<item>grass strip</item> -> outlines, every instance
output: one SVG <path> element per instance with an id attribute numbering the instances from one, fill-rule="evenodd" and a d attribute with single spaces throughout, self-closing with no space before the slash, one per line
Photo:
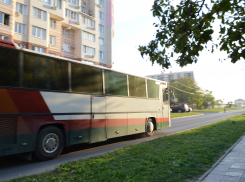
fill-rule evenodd
<path id="1" fill-rule="evenodd" d="M 33 182 L 38 181 L 42 182 L 59 181 L 72 181 L 95 182 L 99 181 L 128 182 L 155 181 L 164 182 L 162 181 L 171 182 L 194 181 L 210 168 L 245 132 L 245 115 L 240 115 L 234 117 L 201 127 L 176 134 L 162 137 L 154 140 L 126 147 L 98 156 L 66 163 L 59 166 L 53 171 L 31 176 L 18 178 L 10 181 L 17 182 Z"/>
<path id="2" fill-rule="evenodd" d="M 189 112 L 185 112 L 183 113 L 172 113 L 170 114 L 170 118 L 182 117 L 187 116 L 200 115 L 203 113 Z"/>
<path id="3" fill-rule="evenodd" d="M 204 109 L 202 110 L 196 109 L 193 111 L 206 112 L 224 112 L 224 108 L 212 108 L 208 109 Z M 245 108 L 239 107 L 234 107 L 230 108 L 226 107 L 226 111 L 238 110 L 245 109 Z"/>

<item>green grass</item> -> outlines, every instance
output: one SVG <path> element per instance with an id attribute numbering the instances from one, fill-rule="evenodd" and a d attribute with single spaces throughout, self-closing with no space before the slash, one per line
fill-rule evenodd
<path id="1" fill-rule="evenodd" d="M 208 109 L 204 109 L 202 110 L 196 109 L 193 111 L 207 112 L 224 112 L 224 108 L 212 108 Z M 226 111 L 237 110 L 245 109 L 245 108 L 239 107 L 234 107 L 230 108 L 226 107 Z"/>
<path id="2" fill-rule="evenodd" d="M 199 115 L 203 113 L 189 112 L 185 112 L 183 113 L 171 113 L 170 116 L 172 118 L 181 117 L 188 116 Z"/>
<path id="3" fill-rule="evenodd" d="M 125 182 L 140 182 L 149 181 L 153 182 L 157 181 L 162 182 L 178 182 L 195 181 L 215 163 L 245 132 L 245 115 L 240 115 L 208 125 L 173 135 L 161 137 L 157 139 L 126 147 L 98 156 L 66 163 L 57 167 L 54 171 L 46 172 L 42 174 L 18 178 L 11 181 L 16 182 L 31 182 L 38 181 L 42 182 L 71 181 L 96 182 L 100 181 Z"/>

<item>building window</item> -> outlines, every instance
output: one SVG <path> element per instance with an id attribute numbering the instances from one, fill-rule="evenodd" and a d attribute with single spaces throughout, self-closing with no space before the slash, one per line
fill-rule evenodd
<path id="1" fill-rule="evenodd" d="M 99 4 L 103 7 L 104 7 L 104 0 L 99 0 Z"/>
<path id="2" fill-rule="evenodd" d="M 69 47 L 71 47 L 67 44 L 63 43 L 63 51 L 68 52 L 69 52 Z"/>
<path id="3" fill-rule="evenodd" d="M 95 49 L 90 47 L 86 46 L 83 45 L 83 53 L 86 53 L 91 55 L 95 55 Z"/>
<path id="4" fill-rule="evenodd" d="M 6 25 L 9 26 L 10 19 L 10 15 L 3 13 L 0 12 L 0 24 Z"/>
<path id="5" fill-rule="evenodd" d="M 49 36 L 50 42 L 51 45 L 55 46 L 55 42 L 56 38 L 53 36 Z"/>
<path id="6" fill-rule="evenodd" d="M 91 41 L 95 42 L 95 35 L 90 33 L 86 32 L 83 31 L 83 38 Z"/>
<path id="7" fill-rule="evenodd" d="M 62 1 L 60 0 L 54 0 L 54 6 L 60 9 L 62 8 Z"/>
<path id="8" fill-rule="evenodd" d="M 51 4 L 51 0 L 39 0 L 39 1 L 49 4 Z"/>
<path id="9" fill-rule="evenodd" d="M 33 17 L 35 17 L 42 20 L 46 21 L 46 12 L 36 8 L 33 8 Z"/>
<path id="10" fill-rule="evenodd" d="M 46 49 L 41 47 L 35 46 L 32 45 L 31 48 L 32 50 L 38 52 L 42 53 L 46 53 Z"/>
<path id="11" fill-rule="evenodd" d="M 79 0 L 66 0 L 69 2 L 76 5 L 79 5 Z"/>
<path id="12" fill-rule="evenodd" d="M 39 28 L 34 26 L 32 26 L 32 36 L 38 37 L 39 38 L 46 39 L 46 30 L 44 29 Z"/>
<path id="13" fill-rule="evenodd" d="M 76 13 L 67 9 L 66 10 L 66 17 L 70 18 L 74 20 L 79 21 L 79 17 L 78 13 Z"/>
<path id="14" fill-rule="evenodd" d="M 83 23 L 89 26 L 94 27 L 95 27 L 95 21 L 92 20 L 84 17 L 83 15 L 82 17 L 82 23 Z"/>
<path id="15" fill-rule="evenodd" d="M 100 59 L 104 59 L 104 52 L 100 51 L 99 52 L 99 57 Z"/>
<path id="16" fill-rule="evenodd" d="M 16 12 L 17 12 L 23 15 L 26 15 L 26 6 L 22 4 L 16 3 Z"/>
<path id="17" fill-rule="evenodd" d="M 100 19 L 104 19 L 104 13 L 100 12 L 99 13 L 99 17 Z"/>
<path id="18" fill-rule="evenodd" d="M 104 39 L 100 38 L 99 39 L 99 45 L 104 45 Z"/>
<path id="19" fill-rule="evenodd" d="M 26 46 L 22 44 L 17 43 L 17 45 L 21 48 L 26 48 Z"/>
<path id="20" fill-rule="evenodd" d="M 65 28 L 63 28 L 63 35 L 68 36 L 69 36 L 69 29 Z"/>
<path id="21" fill-rule="evenodd" d="M 99 26 L 99 30 L 100 32 L 104 32 L 104 26 L 100 24 Z"/>
<path id="22" fill-rule="evenodd" d="M 11 0 L 0 0 L 0 2 L 3 2 L 10 5 L 11 4 Z"/>
<path id="23" fill-rule="evenodd" d="M 25 30 L 26 26 L 22 24 L 16 23 L 15 24 L 15 33 L 25 34 Z"/>
<path id="24" fill-rule="evenodd" d="M 85 13 L 85 8 L 83 7 L 81 7 L 81 12 L 84 13 Z"/>
<path id="25" fill-rule="evenodd" d="M 56 20 L 51 19 L 50 22 L 50 27 L 55 28 L 56 28 Z"/>
<path id="26" fill-rule="evenodd" d="M 5 40 L 9 41 L 7 40 L 9 40 L 9 36 L 1 35 L 0 33 L 0 39 Z"/>

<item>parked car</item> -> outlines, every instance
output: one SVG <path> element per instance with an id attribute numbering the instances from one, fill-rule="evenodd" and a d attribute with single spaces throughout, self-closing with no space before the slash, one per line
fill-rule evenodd
<path id="1" fill-rule="evenodd" d="M 176 104 L 172 104 L 170 107 L 172 110 L 172 112 L 178 112 L 179 113 L 184 112 L 188 112 L 189 110 L 188 105 L 185 103 L 174 103 Z"/>
<path id="2" fill-rule="evenodd" d="M 189 107 L 189 108 L 188 112 L 192 112 L 192 108 Z"/>

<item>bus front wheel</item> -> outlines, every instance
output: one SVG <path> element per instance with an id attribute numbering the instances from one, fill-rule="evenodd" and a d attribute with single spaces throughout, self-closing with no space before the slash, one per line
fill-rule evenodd
<path id="1" fill-rule="evenodd" d="M 152 136 L 154 133 L 154 123 L 152 119 L 150 117 L 147 121 L 146 126 L 146 135 L 148 136 Z"/>
<path id="2" fill-rule="evenodd" d="M 45 160 L 49 160 L 56 157 L 62 152 L 64 145 L 64 138 L 61 130 L 58 128 L 54 126 L 50 126 L 43 128 L 38 134 L 36 146 L 34 153 L 37 158 L 44 161 Z"/>

